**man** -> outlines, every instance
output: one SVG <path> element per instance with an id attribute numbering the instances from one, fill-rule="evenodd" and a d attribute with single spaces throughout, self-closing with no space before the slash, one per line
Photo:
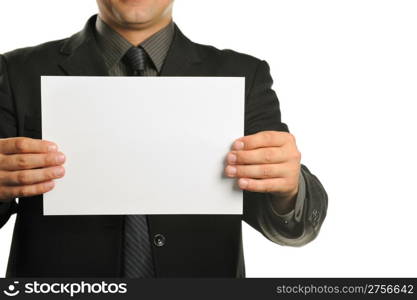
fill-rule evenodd
<path id="1" fill-rule="evenodd" d="M 241 232 L 241 219 L 245 221 L 272 241 L 283 245 L 300 246 L 314 239 L 319 231 L 327 211 L 327 194 L 318 179 L 300 162 L 301 156 L 296 146 L 295 139 L 281 119 L 278 99 L 271 89 L 272 81 L 267 63 L 251 56 L 194 43 L 186 38 L 172 20 L 173 0 L 97 0 L 100 16 L 92 16 L 82 31 L 67 39 L 51 42 L 35 47 L 15 50 L 0 57 L 0 227 L 4 224 L 12 213 L 17 214 L 7 272 L 6 276 L 127 277 L 245 277 Z M 42 216 L 42 195 L 54 188 L 55 180 L 64 176 L 65 155 L 54 142 L 41 139 L 40 75 L 105 76 L 244 76 L 246 80 L 245 95 L 245 131 L 243 137 L 237 137 L 230 152 L 225 154 L 227 163 L 224 174 L 238 180 L 238 185 L 244 192 L 244 216 L 236 215 L 65 216 Z M 174 196 L 166 201 L 176 201 Z M 18 205 L 13 198 L 19 198 Z"/>

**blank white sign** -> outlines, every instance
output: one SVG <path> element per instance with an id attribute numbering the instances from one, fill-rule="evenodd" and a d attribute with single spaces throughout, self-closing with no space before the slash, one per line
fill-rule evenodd
<path id="1" fill-rule="evenodd" d="M 54 189 L 44 195 L 44 215 L 98 215 L 135 214 L 242 214 L 243 204 L 243 193 L 236 187 L 235 180 L 224 177 L 225 157 L 235 139 L 244 135 L 244 77 L 97 77 L 43 76 L 41 81 L 42 89 L 42 123 L 43 139 L 55 142 L 66 156 L 66 175 L 57 181 Z"/>

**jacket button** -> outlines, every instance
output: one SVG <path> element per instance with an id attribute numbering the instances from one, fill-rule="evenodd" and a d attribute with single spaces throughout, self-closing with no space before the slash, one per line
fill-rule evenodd
<path id="1" fill-rule="evenodd" d="M 166 239 L 164 235 L 160 234 L 155 234 L 153 240 L 154 245 L 158 247 L 161 247 L 165 245 L 166 241 Z"/>

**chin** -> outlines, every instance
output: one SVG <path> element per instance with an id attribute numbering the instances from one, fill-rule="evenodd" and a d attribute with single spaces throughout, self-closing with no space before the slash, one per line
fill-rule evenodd
<path id="1" fill-rule="evenodd" d="M 136 10 L 138 11 L 132 10 L 130 10 L 124 13 L 120 13 L 118 17 L 120 22 L 126 24 L 146 24 L 152 21 L 152 17 L 147 14 L 142 10 Z"/>

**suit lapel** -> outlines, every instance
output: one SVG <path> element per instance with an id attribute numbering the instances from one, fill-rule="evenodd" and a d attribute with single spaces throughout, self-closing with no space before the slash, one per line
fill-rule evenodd
<path id="1" fill-rule="evenodd" d="M 94 28 L 97 15 L 90 18 L 82 31 L 74 35 L 64 44 L 60 50 L 66 57 L 59 65 L 66 75 L 75 76 L 105 76 L 109 74 L 106 68 L 95 39 Z"/>
<path id="2" fill-rule="evenodd" d="M 170 48 L 161 71 L 161 76 L 188 76 L 192 75 L 198 65 L 201 61 L 201 58 L 195 45 L 186 37 L 183 34 L 175 24 L 175 34 Z"/>

